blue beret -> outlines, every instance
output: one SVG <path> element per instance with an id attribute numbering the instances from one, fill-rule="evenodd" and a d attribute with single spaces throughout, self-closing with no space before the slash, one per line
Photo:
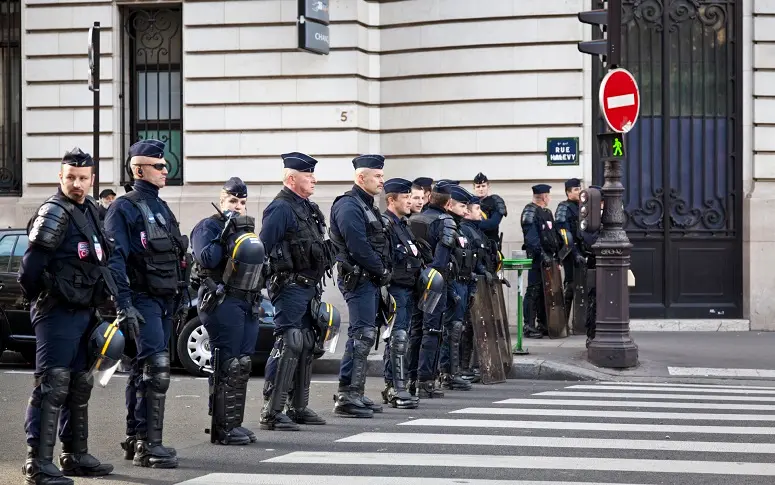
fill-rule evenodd
<path id="1" fill-rule="evenodd" d="M 591 185 L 587 188 L 597 189 L 598 190 L 602 190 L 602 187 L 597 185 Z"/>
<path id="2" fill-rule="evenodd" d="M 570 178 L 572 179 L 568 179 L 565 183 L 565 188 L 568 189 L 578 187 L 582 186 L 581 185 L 581 181 L 577 178 Z"/>
<path id="3" fill-rule="evenodd" d="M 472 196 L 466 189 L 458 185 L 450 185 L 446 187 L 452 199 L 459 202 L 468 204 Z"/>
<path id="4" fill-rule="evenodd" d="M 533 186 L 532 189 L 533 194 L 537 195 L 541 194 L 550 193 L 551 188 L 552 187 L 546 184 L 539 184 Z"/>
<path id="5" fill-rule="evenodd" d="M 419 177 L 419 178 L 414 179 L 413 184 L 423 188 L 431 188 L 431 187 L 433 183 L 433 179 L 428 177 Z"/>
<path id="6" fill-rule="evenodd" d="M 247 187 L 245 183 L 238 177 L 232 177 L 223 185 L 222 189 L 231 195 L 240 198 L 247 198 L 248 194 Z"/>
<path id="7" fill-rule="evenodd" d="M 281 157 L 284 163 L 284 168 L 292 169 L 300 172 L 309 173 L 314 173 L 315 166 L 318 162 L 317 160 L 305 154 L 298 152 L 292 152 L 290 153 L 282 154 Z"/>
<path id="8" fill-rule="evenodd" d="M 161 141 L 152 139 L 138 141 L 129 147 L 129 157 L 141 156 L 145 157 L 162 159 L 164 157 L 165 143 Z"/>
<path id="9" fill-rule="evenodd" d="M 62 163 L 68 165 L 75 167 L 94 167 L 94 162 L 92 158 L 89 154 L 84 152 L 78 147 L 74 147 L 73 149 L 65 153 L 63 157 Z"/>
<path id="10" fill-rule="evenodd" d="M 363 168 L 376 169 L 383 169 L 385 160 L 384 156 L 372 154 L 368 154 L 366 155 L 362 155 L 357 157 L 352 160 L 353 165 L 355 169 Z"/>
<path id="11" fill-rule="evenodd" d="M 396 193 L 400 194 L 405 193 L 411 193 L 412 182 L 408 180 L 401 178 L 394 178 L 388 180 L 384 182 L 383 188 L 385 194 L 392 193 Z"/>
<path id="12" fill-rule="evenodd" d="M 489 181 L 486 175 L 485 175 L 481 172 L 479 172 L 474 178 L 474 184 L 481 184 L 486 183 Z"/>

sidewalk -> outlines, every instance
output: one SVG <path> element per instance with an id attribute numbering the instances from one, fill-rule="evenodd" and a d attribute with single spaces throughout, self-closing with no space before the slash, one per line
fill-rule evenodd
<path id="1" fill-rule="evenodd" d="M 674 382 L 695 381 L 699 378 L 715 380 L 733 379 L 759 381 L 763 379 L 775 380 L 775 332 L 633 332 L 632 336 L 639 348 L 639 365 L 633 369 L 620 370 L 599 368 L 588 362 L 584 336 L 573 336 L 563 339 L 523 339 L 523 349 L 529 350 L 529 355 L 515 355 L 509 378 L 517 379 L 566 380 L 669 380 Z M 337 374 L 344 347 L 342 339 L 337 353 L 324 356 L 313 363 L 313 372 L 317 374 Z M 384 342 L 380 342 L 379 350 L 371 352 L 368 361 L 368 375 L 374 377 L 382 375 L 382 357 L 384 350 Z"/>

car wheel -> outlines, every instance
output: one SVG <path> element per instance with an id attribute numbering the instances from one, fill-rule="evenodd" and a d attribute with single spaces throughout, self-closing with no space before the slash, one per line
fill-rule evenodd
<path id="1" fill-rule="evenodd" d="M 199 377 L 203 377 L 209 375 L 205 372 L 201 371 L 201 367 L 210 367 L 211 352 L 209 336 L 204 326 L 200 321 L 199 317 L 194 317 L 186 323 L 178 337 L 177 344 L 177 349 L 178 357 L 183 368 L 190 374 Z"/>

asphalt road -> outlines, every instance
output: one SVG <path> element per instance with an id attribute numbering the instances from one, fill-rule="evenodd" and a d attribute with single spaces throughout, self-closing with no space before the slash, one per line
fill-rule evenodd
<path id="1" fill-rule="evenodd" d="M 513 381 L 491 386 L 476 385 L 471 392 L 450 392 L 444 399 L 423 401 L 419 410 L 388 409 L 368 421 L 335 417 L 332 412 L 332 396 L 337 388 L 333 376 L 315 376 L 311 405 L 329 421 L 325 427 L 306 427 L 300 432 L 265 432 L 258 429 L 263 378 L 253 378 L 249 385 L 246 425 L 258 433 L 259 443 L 241 447 L 213 446 L 202 430 L 209 424 L 206 408 L 207 381 L 176 374 L 168 394 L 165 444 L 178 448 L 180 467 L 174 470 L 140 469 L 121 459 L 120 441 L 123 437 L 123 377 L 118 374 L 106 389 L 95 389 L 91 403 L 91 453 L 117 466 L 113 476 L 97 481 L 77 479 L 75 483 L 109 485 L 145 484 L 149 485 L 304 484 L 449 485 L 453 483 L 533 485 L 567 485 L 573 483 L 615 484 L 772 484 L 775 476 L 775 383 L 758 382 L 759 388 L 725 385 L 716 387 L 681 384 Z M 28 367 L 0 367 L 0 401 L 4 415 L 0 423 L 0 484 L 22 483 L 20 469 L 25 457 L 23 415 L 32 379 Z M 378 378 L 369 378 L 367 393 L 377 400 L 382 384 Z"/>

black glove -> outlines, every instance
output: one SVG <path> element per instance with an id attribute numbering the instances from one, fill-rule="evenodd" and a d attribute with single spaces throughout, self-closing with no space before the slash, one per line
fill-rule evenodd
<path id="1" fill-rule="evenodd" d="M 544 265 L 549 265 L 553 264 L 554 260 L 550 255 L 546 253 L 542 253 L 542 261 Z"/>
<path id="2" fill-rule="evenodd" d="M 226 222 L 224 228 L 219 235 L 218 242 L 225 245 L 229 236 L 230 236 L 234 229 L 234 220 L 240 216 L 239 212 L 226 210 L 222 212 Z"/>
<path id="3" fill-rule="evenodd" d="M 388 285 L 391 279 L 392 275 L 392 273 L 386 269 L 383 269 L 383 271 L 379 278 L 378 285 L 380 287 Z"/>
<path id="4" fill-rule="evenodd" d="M 144 318 L 136 308 L 130 305 L 129 307 L 121 309 L 117 312 L 118 322 L 120 328 L 124 333 L 128 335 L 131 340 L 136 340 L 140 333 L 140 326 L 145 324 Z"/>
<path id="5" fill-rule="evenodd" d="M 582 266 L 586 265 L 586 258 L 580 254 L 576 254 L 574 258 L 575 265 L 578 266 Z"/>
<path id="6" fill-rule="evenodd" d="M 490 285 L 492 284 L 493 280 L 493 276 L 490 272 L 486 271 L 484 273 L 484 277 L 487 284 Z"/>
<path id="7" fill-rule="evenodd" d="M 501 283 L 509 288 L 511 288 L 510 282 L 506 279 L 500 279 L 500 281 Z"/>

